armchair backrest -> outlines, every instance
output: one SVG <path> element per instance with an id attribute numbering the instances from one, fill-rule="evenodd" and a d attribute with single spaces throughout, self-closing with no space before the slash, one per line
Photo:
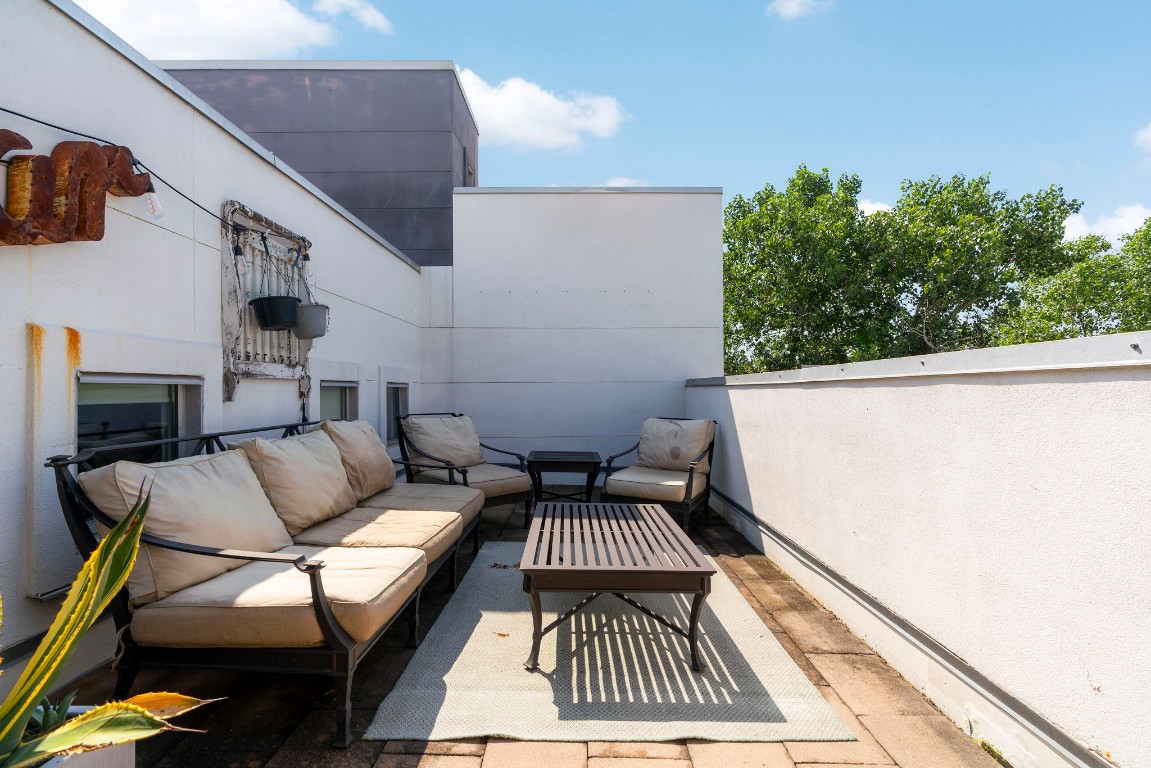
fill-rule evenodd
<path id="1" fill-rule="evenodd" d="M 468 467 L 482 464 L 486 461 L 472 419 L 466 415 L 451 413 L 429 413 L 425 414 L 412 414 L 398 418 L 400 450 L 405 461 L 432 463 L 450 462 L 457 467 Z M 416 455 L 409 457 L 409 450 Z"/>
<path id="2" fill-rule="evenodd" d="M 687 472 L 689 463 L 705 453 L 695 471 L 704 474 L 710 473 L 710 461 L 714 443 L 716 422 L 708 419 L 683 419 L 659 417 L 645 419 L 641 427 L 636 461 L 636 465 L 649 468 Z"/>

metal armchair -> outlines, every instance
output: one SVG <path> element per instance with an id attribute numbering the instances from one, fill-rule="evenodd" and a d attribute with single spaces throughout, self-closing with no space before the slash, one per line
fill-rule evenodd
<path id="1" fill-rule="evenodd" d="M 659 502 L 672 513 L 679 512 L 682 528 L 687 530 L 692 512 L 701 508 L 709 515 L 711 461 L 713 456 L 716 420 L 692 420 L 670 417 L 659 417 L 645 420 L 639 441 L 628 449 L 607 458 L 604 487 L 602 497 L 606 501 L 628 501 Z M 616 460 L 635 452 L 637 461 L 631 466 L 620 469 L 613 468 Z M 691 458 L 685 461 L 682 457 L 684 448 L 692 449 Z M 682 432 L 680 440 L 668 436 Z M 648 451 L 640 450 L 646 444 Z"/>
<path id="2" fill-rule="evenodd" d="M 408 482 L 459 484 L 481 490 L 485 496 L 485 507 L 525 501 L 525 518 L 531 517 L 532 497 L 530 478 L 526 471 L 526 456 L 481 442 L 476 434 L 470 419 L 463 414 L 447 412 L 409 414 L 397 417 L 397 432 L 401 458 L 398 463 L 405 466 Z M 515 458 L 519 469 L 486 462 L 481 449 Z M 420 434 L 420 420 L 439 422 L 444 439 L 437 441 L 434 435 Z"/>

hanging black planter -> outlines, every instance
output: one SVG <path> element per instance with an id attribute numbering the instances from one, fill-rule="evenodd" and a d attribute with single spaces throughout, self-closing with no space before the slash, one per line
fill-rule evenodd
<path id="1" fill-rule="evenodd" d="M 289 330 L 297 326 L 299 321 L 299 307 L 302 301 L 298 298 L 291 296 L 265 296 L 252 299 L 248 302 L 254 312 L 258 323 L 262 330 L 269 331 Z"/>

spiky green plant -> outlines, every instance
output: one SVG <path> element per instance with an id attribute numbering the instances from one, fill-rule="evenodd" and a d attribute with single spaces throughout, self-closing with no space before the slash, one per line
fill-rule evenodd
<path id="1" fill-rule="evenodd" d="M 149 500 L 142 493 L 130 513 L 104 538 L 77 575 L 57 616 L 12 690 L 0 705 L 0 768 L 26 768 L 59 754 L 73 754 L 140 739 L 174 728 L 166 720 L 207 702 L 177 694 L 144 694 L 125 701 L 105 704 L 77 717 L 60 722 L 54 710 L 40 713 L 40 725 L 49 727 L 28 732 L 28 725 L 82 637 L 124 585 L 135 561 Z M 0 598 L 0 621 L 4 604 Z"/>

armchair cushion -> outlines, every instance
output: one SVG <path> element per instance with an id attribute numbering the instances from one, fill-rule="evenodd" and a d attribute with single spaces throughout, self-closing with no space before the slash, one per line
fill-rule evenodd
<path id="1" fill-rule="evenodd" d="M 458 485 L 436 485 L 420 483 L 403 483 L 361 500 L 357 507 L 378 510 L 398 510 L 428 512 L 454 512 L 460 515 L 464 526 L 468 526 L 480 514 L 485 498 L 483 492 L 477 489 Z"/>
<path id="2" fill-rule="evenodd" d="M 142 645 L 172 647 L 314 647 L 326 644 L 313 610 L 309 577 L 288 564 L 250 562 L 229 572 L 176 593 L 136 610 L 131 625 L 133 638 Z M 366 640 L 395 616 L 425 577 L 428 563 L 422 550 L 409 548 L 354 548 L 303 546 L 288 546 L 279 552 L 305 555 L 308 559 L 325 561 L 321 575 L 325 593 L 338 622 L 357 641 Z"/>
<path id="3" fill-rule="evenodd" d="M 715 424 L 709 420 L 681 420 L 649 418 L 642 423 L 636 462 L 637 466 L 655 469 L 687 472 L 689 463 L 708 447 L 715 435 Z M 706 456 L 696 468 L 696 472 L 706 474 L 711 470 Z"/>
<path id="4" fill-rule="evenodd" d="M 78 480 L 87 497 L 103 512 L 117 521 L 123 519 L 134 504 L 142 488 L 152 496 L 143 526 L 146 533 L 183 543 L 230 549 L 273 552 L 291 543 L 290 536 L 265 495 L 243 452 L 234 451 L 189 457 L 150 465 L 122 461 L 79 475 Z M 143 544 L 128 580 L 129 595 L 134 606 L 156 600 L 244 565 L 246 561 L 193 555 Z"/>
<path id="5" fill-rule="evenodd" d="M 239 442 L 235 445 L 244 451 L 260 483 L 289 534 L 294 535 L 311 526 L 329 519 L 354 507 L 356 499 L 336 445 L 323 430 L 275 440 L 255 438 Z"/>
<path id="6" fill-rule="evenodd" d="M 605 482 L 605 491 L 609 494 L 617 496 L 648 499 L 656 501 L 681 502 L 685 500 L 688 472 L 670 471 L 637 466 L 631 466 L 613 473 Z M 697 473 L 693 479 L 692 498 L 698 497 L 707 487 L 707 477 Z"/>
<path id="7" fill-rule="evenodd" d="M 455 512 L 435 511 L 382 510 L 367 508 L 357 508 L 303 531 L 293 538 L 296 544 L 330 547 L 408 547 L 422 550 L 430 564 L 451 549 L 459 539 L 463 531 L 462 517 Z"/>
<path id="8" fill-rule="evenodd" d="M 444 460 L 452 462 L 456 466 L 472 466 L 483 464 L 485 460 L 473 422 L 469 416 L 434 416 L 412 415 L 403 420 L 402 425 L 406 438 L 417 450 Z M 418 457 L 413 457 L 413 461 L 427 461 Z"/>
<path id="9" fill-rule="evenodd" d="M 529 491 L 531 485 L 529 475 L 514 469 L 487 463 L 468 467 L 468 487 L 482 491 L 485 497 L 488 498 Z M 418 476 L 419 482 L 426 482 L 447 484 L 449 481 L 447 468 L 442 470 L 426 470 Z M 457 483 L 461 483 L 461 477 L 457 472 L 456 477 Z"/>
<path id="10" fill-rule="evenodd" d="M 322 422 L 321 427 L 337 447 L 351 487 L 357 501 L 394 486 L 396 477 L 394 464 L 378 434 L 368 421 L 328 421 Z"/>

